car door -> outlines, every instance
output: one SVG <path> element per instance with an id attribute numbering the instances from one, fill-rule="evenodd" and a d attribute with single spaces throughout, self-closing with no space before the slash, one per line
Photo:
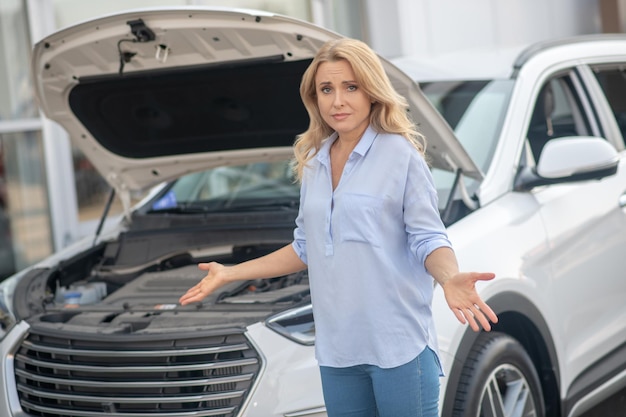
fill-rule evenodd
<path id="1" fill-rule="evenodd" d="M 617 173 L 599 180 L 568 182 L 539 187 L 533 190 L 548 237 L 552 272 L 550 285 L 554 296 L 551 306 L 556 327 L 555 332 L 563 348 L 561 368 L 566 397 L 582 395 L 611 377 L 610 372 L 596 375 L 588 371 L 603 364 L 612 370 L 622 369 L 624 360 L 615 355 L 616 349 L 625 343 L 626 327 L 626 311 L 623 307 L 626 299 L 626 211 L 623 203 L 626 190 L 626 157 L 622 151 L 620 165 Z M 537 161 L 546 142 L 555 138 L 569 136 L 602 136 L 602 125 L 596 119 L 581 79 L 575 69 L 553 75 L 540 87 L 527 136 L 533 156 Z"/>

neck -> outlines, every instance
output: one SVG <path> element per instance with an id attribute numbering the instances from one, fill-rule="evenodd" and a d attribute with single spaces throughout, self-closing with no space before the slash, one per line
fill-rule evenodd
<path id="1" fill-rule="evenodd" d="M 346 148 L 353 149 L 360 140 L 364 133 L 366 129 L 363 129 L 363 131 L 357 132 L 352 132 L 344 134 L 338 133 L 338 137 L 336 141 L 335 140 L 335 145 L 342 148 Z"/>
<path id="2" fill-rule="evenodd" d="M 355 148 L 361 138 L 359 137 L 355 139 L 353 138 L 347 139 L 343 137 L 339 136 L 335 141 L 332 146 L 335 150 L 344 153 L 349 154 Z"/>

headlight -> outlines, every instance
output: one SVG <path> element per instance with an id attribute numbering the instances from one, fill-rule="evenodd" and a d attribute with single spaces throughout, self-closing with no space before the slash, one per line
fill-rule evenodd
<path id="1" fill-rule="evenodd" d="M 3 281 L 0 285 L 0 340 L 4 339 L 4 336 L 16 323 L 15 317 L 12 310 L 13 304 L 13 296 L 15 288 L 20 278 L 24 275 L 25 271 L 22 271 Z"/>
<path id="2" fill-rule="evenodd" d="M 306 345 L 313 345 L 315 342 L 315 326 L 313 318 L 312 306 L 310 305 L 285 311 L 277 314 L 267 319 L 266 324 L 269 328 L 286 337 L 298 343 Z"/>

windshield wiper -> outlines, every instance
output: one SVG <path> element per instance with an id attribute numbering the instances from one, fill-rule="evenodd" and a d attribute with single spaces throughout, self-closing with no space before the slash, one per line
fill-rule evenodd
<path id="1" fill-rule="evenodd" d="M 279 200 L 269 199 L 267 200 L 253 202 L 239 203 L 241 204 L 233 203 L 220 207 L 211 211 L 218 212 L 230 212 L 253 211 L 268 211 L 277 209 L 282 210 L 291 210 L 298 209 L 299 205 L 299 199 Z"/>
<path id="2" fill-rule="evenodd" d="M 295 199 L 281 200 L 269 199 L 260 201 L 241 203 L 242 204 L 232 203 L 229 205 L 225 205 L 226 202 L 217 204 L 214 202 L 206 204 L 198 203 L 181 203 L 175 206 L 156 209 L 151 209 L 146 213 L 151 214 L 194 214 L 217 213 L 222 213 L 254 211 L 289 210 L 297 210 L 299 206 L 299 200 Z"/>
<path id="3" fill-rule="evenodd" d="M 174 206 L 155 209 L 154 208 L 147 211 L 148 214 L 200 214 L 204 213 L 211 212 L 210 208 L 205 205 L 201 204 L 189 204 L 181 203 Z"/>

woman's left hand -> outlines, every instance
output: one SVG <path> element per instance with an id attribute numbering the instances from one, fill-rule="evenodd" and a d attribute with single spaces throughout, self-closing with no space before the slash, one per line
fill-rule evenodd
<path id="1" fill-rule="evenodd" d="M 442 286 L 444 291 L 445 298 L 450 308 L 456 316 L 459 321 L 464 324 L 468 323 L 474 331 L 480 331 L 479 323 L 486 332 L 491 330 L 490 322 L 497 323 L 498 317 L 490 307 L 481 299 L 476 290 L 475 285 L 477 281 L 484 280 L 492 280 L 496 275 L 492 273 L 464 272 L 459 272 L 454 275 L 445 281 Z"/>

